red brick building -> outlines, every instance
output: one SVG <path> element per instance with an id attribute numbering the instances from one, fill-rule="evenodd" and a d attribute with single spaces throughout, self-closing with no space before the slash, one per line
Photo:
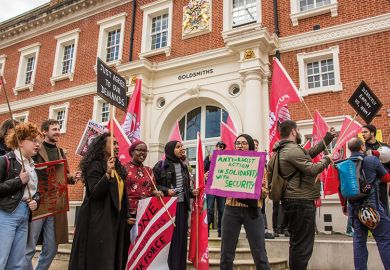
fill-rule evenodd
<path id="1" fill-rule="evenodd" d="M 195 156 L 195 133 L 200 131 L 208 153 L 220 136 L 219 124 L 230 114 L 238 130 L 260 139 L 260 147 L 266 150 L 268 143 L 268 102 L 271 74 L 270 63 L 274 54 L 280 54 L 281 61 L 304 96 L 311 111 L 318 109 L 330 124 L 339 129 L 344 116 L 355 114 L 346 101 L 363 79 L 383 102 L 384 106 L 373 123 L 382 130 L 386 142 L 390 135 L 390 129 L 387 125 L 389 114 L 390 63 L 388 59 L 390 55 L 390 2 L 386 0 L 371 1 L 333 0 L 293 0 L 287 1 L 253 0 L 56 0 L 0 24 L 0 71 L 4 76 L 15 118 L 39 123 L 50 116 L 61 120 L 63 134 L 60 145 L 66 149 L 71 169 L 76 170 L 79 160 L 75 150 L 88 119 L 106 123 L 109 116 L 108 105 L 96 96 L 96 57 L 100 57 L 122 74 L 128 81 L 130 96 L 134 86 L 132 82 L 135 77 L 142 78 L 142 119 L 141 134 L 150 147 L 148 163 L 152 165 L 160 158 L 174 123 L 178 121 L 191 161 Z M 312 128 L 312 121 L 302 105 L 289 106 L 293 119 L 298 120 L 303 133 L 309 135 Z M 76 206 L 82 199 L 82 184 L 70 188 L 70 197 Z M 7 118 L 7 107 L 1 98 L 0 121 Z M 119 122 L 123 120 L 123 113 L 116 111 Z"/>

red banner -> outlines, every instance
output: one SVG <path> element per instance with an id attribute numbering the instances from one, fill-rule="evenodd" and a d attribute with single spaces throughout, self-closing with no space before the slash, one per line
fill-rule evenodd
<path id="1" fill-rule="evenodd" d="M 124 121 L 122 125 L 122 129 L 130 142 L 131 143 L 137 140 L 140 140 L 140 134 L 141 112 L 141 89 L 142 81 L 141 79 L 137 79 L 134 91 L 132 95 Z"/>
<path id="2" fill-rule="evenodd" d="M 221 141 L 223 141 L 226 145 L 226 149 L 224 150 L 234 150 L 234 143 L 237 136 L 237 134 L 228 126 L 225 123 L 221 122 Z"/>
<path id="3" fill-rule="evenodd" d="M 113 120 L 114 125 L 113 129 L 114 137 L 115 137 L 118 143 L 119 149 L 118 156 L 119 160 L 122 164 L 126 164 L 131 161 L 131 158 L 128 150 L 130 149 L 131 144 L 128 138 L 125 134 L 122 128 L 119 124 L 115 117 Z M 110 120 L 107 128 L 110 129 L 110 125 L 111 123 Z"/>
<path id="4" fill-rule="evenodd" d="M 340 134 L 337 141 L 336 146 L 333 150 L 333 155 L 335 155 L 339 150 L 342 147 L 352 138 L 356 136 L 361 131 L 362 125 L 356 121 L 354 121 L 351 117 L 347 116 L 346 116 L 342 125 L 342 127 L 339 134 Z"/>
<path id="5" fill-rule="evenodd" d="M 279 114 L 282 108 L 288 104 L 298 102 L 302 100 L 295 85 L 290 77 L 286 71 L 277 58 L 274 58 L 273 63 L 272 81 L 272 85 L 270 95 L 270 110 L 269 119 L 270 123 L 269 136 L 270 143 L 269 148 L 269 152 L 271 152 L 274 144 L 279 140 L 278 125 L 279 118 Z"/>
<path id="6" fill-rule="evenodd" d="M 197 153 L 197 169 L 195 187 L 199 189 L 199 194 L 195 200 L 193 201 L 193 205 L 191 215 L 191 229 L 189 249 L 188 260 L 192 262 L 194 266 L 197 270 L 209 270 L 208 245 L 208 229 L 206 197 L 204 191 L 205 187 L 204 178 L 204 167 L 203 158 L 202 145 L 199 133 L 198 132 Z"/>

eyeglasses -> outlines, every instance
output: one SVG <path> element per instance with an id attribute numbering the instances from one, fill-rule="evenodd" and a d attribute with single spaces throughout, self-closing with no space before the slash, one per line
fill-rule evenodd
<path id="1" fill-rule="evenodd" d="M 34 143 L 35 144 L 40 144 L 40 140 L 36 138 L 32 139 L 33 138 L 28 138 L 25 140 L 28 140 Z"/>
<path id="2" fill-rule="evenodd" d="M 233 144 L 236 146 L 247 146 L 248 144 L 248 142 L 244 141 L 238 142 L 240 141 L 237 141 Z"/>
<path id="3" fill-rule="evenodd" d="M 135 151 L 145 153 L 149 153 L 149 150 L 139 149 L 134 149 Z"/>

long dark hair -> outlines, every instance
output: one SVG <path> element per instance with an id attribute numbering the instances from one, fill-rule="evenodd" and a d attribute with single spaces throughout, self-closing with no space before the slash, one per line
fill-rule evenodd
<path id="1" fill-rule="evenodd" d="M 92 143 L 88 146 L 88 149 L 80 162 L 79 167 L 82 173 L 83 178 L 84 180 L 87 176 L 87 171 L 93 161 L 102 161 L 106 160 L 105 153 L 105 149 L 107 141 L 107 137 L 108 139 L 110 137 L 110 133 L 104 133 L 100 135 L 99 135 L 93 139 Z M 115 168 L 118 173 L 122 178 L 124 181 L 126 178 L 127 174 L 126 170 L 123 165 L 122 166 L 118 159 L 117 158 L 117 160 L 115 166 Z"/>

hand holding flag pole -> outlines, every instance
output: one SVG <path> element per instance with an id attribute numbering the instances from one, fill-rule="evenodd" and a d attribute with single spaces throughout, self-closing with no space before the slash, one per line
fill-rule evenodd
<path id="1" fill-rule="evenodd" d="M 176 227 L 176 225 L 171 215 L 166 206 L 166 205 L 160 196 L 157 196 L 160 200 L 171 221 L 174 227 Z M 158 192 L 158 190 L 153 180 L 154 179 L 154 175 L 153 178 L 148 171 L 149 170 L 144 170 L 147 172 L 149 179 L 151 179 L 152 184 L 156 192 Z"/>
<path id="2" fill-rule="evenodd" d="M 10 116 L 11 119 L 15 119 L 13 117 L 13 114 L 10 105 L 7 92 L 5 88 L 5 82 L 4 77 L 0 75 L 0 91 L 3 90 L 4 90 L 4 92 Z M 22 161 L 22 171 L 25 171 L 24 158 L 22 153 L 20 149 L 20 141 L 18 136 L 16 136 L 18 147 L 17 147 L 21 157 Z M 28 183 L 26 186 L 27 188 L 29 199 L 30 201 L 32 198 L 31 193 Z M 13 128 L 15 129 L 15 123 L 16 122 L 12 121 Z"/>

